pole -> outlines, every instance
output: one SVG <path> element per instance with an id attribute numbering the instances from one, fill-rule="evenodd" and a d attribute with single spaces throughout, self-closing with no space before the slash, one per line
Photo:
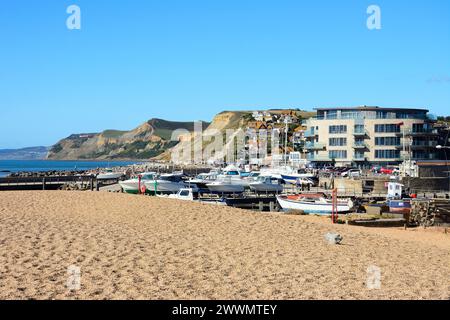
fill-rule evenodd
<path id="1" fill-rule="evenodd" d="M 142 176 L 140 175 L 138 175 L 138 194 L 141 194 L 141 182 Z"/>

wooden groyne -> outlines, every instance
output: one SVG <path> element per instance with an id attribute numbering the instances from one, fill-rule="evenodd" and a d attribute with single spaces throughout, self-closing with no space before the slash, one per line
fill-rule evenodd
<path id="1" fill-rule="evenodd" d="M 61 189 L 64 185 L 73 184 L 81 184 L 82 186 L 89 187 L 93 190 L 98 184 L 96 178 L 93 176 L 85 176 L 59 176 L 37 177 L 8 177 L 0 178 L 0 191 L 25 190 L 56 190 Z"/>

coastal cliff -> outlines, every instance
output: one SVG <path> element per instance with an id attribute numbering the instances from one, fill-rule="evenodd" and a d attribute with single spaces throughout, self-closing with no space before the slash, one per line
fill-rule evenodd
<path id="1" fill-rule="evenodd" d="M 245 130 L 253 125 L 281 122 L 281 115 L 293 115 L 297 120 L 306 119 L 316 114 L 315 113 L 294 109 L 272 109 L 264 111 L 224 111 L 216 115 L 211 123 L 202 122 L 202 134 L 194 132 L 194 122 L 176 122 L 159 119 L 151 119 L 133 130 L 129 131 L 107 130 L 100 133 L 94 133 L 74 134 L 60 141 L 51 148 L 48 154 L 48 159 L 57 160 L 124 160 L 128 159 L 145 160 L 153 159 L 158 160 L 170 160 L 173 153 L 182 153 L 181 150 L 186 150 L 190 143 L 192 147 L 195 141 L 201 143 L 203 150 L 216 141 L 209 136 L 214 130 L 225 136 L 226 130 L 233 129 L 240 129 Z M 186 131 L 177 137 L 177 141 L 171 141 L 172 132 L 178 129 Z M 215 154 L 214 158 L 220 158 L 226 151 L 229 146 L 227 143 L 221 151 Z M 262 120 L 255 119 L 255 113 L 261 113 Z"/>
<path id="2" fill-rule="evenodd" d="M 90 133 L 74 134 L 66 138 L 61 140 L 52 147 L 49 152 L 47 158 L 53 160 L 104 160 L 135 159 L 139 160 L 149 159 L 157 156 L 178 143 L 177 141 L 170 141 L 172 131 L 176 129 L 181 129 L 193 131 L 194 127 L 194 122 L 176 122 L 159 119 L 152 119 L 130 131 L 108 130 L 98 133 Z M 206 127 L 208 123 L 203 124 Z"/>

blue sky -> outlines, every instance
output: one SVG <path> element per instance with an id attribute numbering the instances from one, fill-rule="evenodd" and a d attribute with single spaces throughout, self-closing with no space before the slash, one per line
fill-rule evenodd
<path id="1" fill-rule="evenodd" d="M 153 117 L 175 120 L 210 120 L 219 111 L 271 107 L 295 107 L 306 109 L 322 106 L 376 105 L 394 107 L 427 107 L 435 114 L 450 114 L 450 0 L 371 0 L 317 0 L 313 1 L 287 0 L 162 0 L 158 1 L 54 0 L 4 0 L 0 10 L 0 111 L 0 149 L 39 145 L 51 145 L 61 138 L 77 132 L 95 132 L 107 129 L 131 129 Z M 381 7 L 382 30 L 368 30 L 366 26 L 366 8 L 373 3 Z M 66 7 L 76 3 L 81 9 L 81 30 L 67 30 L 66 25 Z"/>

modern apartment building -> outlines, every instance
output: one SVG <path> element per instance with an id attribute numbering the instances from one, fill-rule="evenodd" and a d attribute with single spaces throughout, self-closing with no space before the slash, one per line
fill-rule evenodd
<path id="1" fill-rule="evenodd" d="M 436 159 L 438 139 L 438 132 L 433 127 L 434 120 L 428 114 L 428 110 L 422 109 L 385 108 L 378 107 L 362 106 L 358 107 L 330 108 L 316 108 L 317 116 L 306 121 L 307 130 L 305 134 L 307 141 L 305 148 L 307 152 L 307 159 L 316 164 L 323 164 L 333 162 L 337 165 L 371 165 L 378 164 L 382 165 L 397 164 L 404 160 L 431 160 Z"/>

